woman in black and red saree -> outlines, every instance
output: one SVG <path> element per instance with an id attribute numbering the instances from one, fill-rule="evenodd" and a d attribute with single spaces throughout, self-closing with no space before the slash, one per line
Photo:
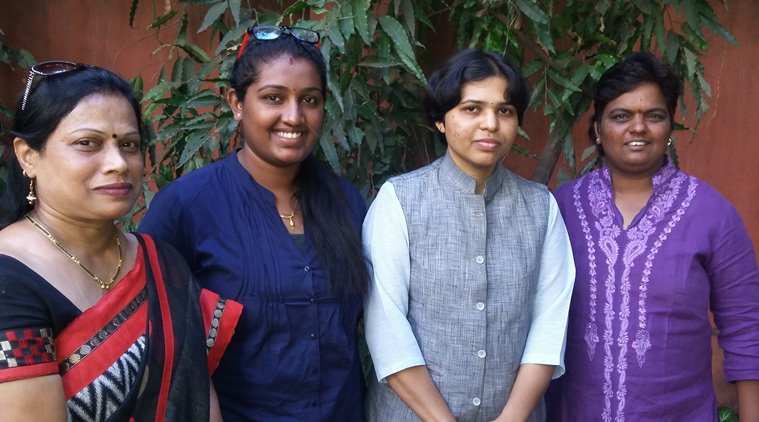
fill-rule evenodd
<path id="1" fill-rule="evenodd" d="M 198 288 L 185 262 L 173 249 L 147 236 L 125 233 L 113 221 L 129 213 L 141 192 L 143 182 L 142 127 L 139 106 L 128 83 L 108 70 L 69 62 L 44 62 L 33 67 L 25 91 L 17 107 L 8 150 L 8 182 L 0 206 L 0 376 L 0 407 L 5 421 L 196 421 L 221 420 L 210 377 L 231 337 L 242 306 Z"/>

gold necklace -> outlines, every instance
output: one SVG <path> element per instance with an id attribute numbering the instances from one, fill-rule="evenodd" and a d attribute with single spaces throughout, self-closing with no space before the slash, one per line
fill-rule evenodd
<path id="1" fill-rule="evenodd" d="M 116 243 L 119 259 L 116 271 L 113 277 L 107 282 L 104 281 L 97 276 L 89 269 L 76 257 L 65 249 L 51 233 L 39 223 L 32 218 L 30 214 L 26 214 L 25 216 L 30 223 L 39 230 L 62 252 L 69 257 L 72 261 L 89 275 L 93 280 L 99 284 L 101 289 L 108 291 L 118 275 L 122 266 L 122 252 L 120 238 L 118 233 L 118 229 L 114 228 L 116 231 Z"/>
<path id="2" fill-rule="evenodd" d="M 288 214 L 279 214 L 280 218 L 288 220 L 288 223 L 290 227 L 291 231 L 295 231 L 295 227 L 294 220 L 295 211 L 294 209 Z"/>

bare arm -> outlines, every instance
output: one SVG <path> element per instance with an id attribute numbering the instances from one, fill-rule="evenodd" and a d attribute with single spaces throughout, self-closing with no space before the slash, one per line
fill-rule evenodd
<path id="1" fill-rule="evenodd" d="M 221 422 L 223 421 L 219 405 L 218 398 L 213 382 L 210 382 L 210 422 Z"/>
<path id="2" fill-rule="evenodd" d="M 433 381 L 426 366 L 414 366 L 400 371 L 391 375 L 386 378 L 390 386 L 393 390 L 414 413 L 423 421 L 455 421 L 454 417 L 438 390 Z"/>
<path id="3" fill-rule="evenodd" d="M 65 397 L 60 375 L 43 376 L 0 383 L 0 409 L 2 409 L 2 419 L 12 421 L 23 422 L 27 421 L 31 422 L 44 421 L 54 422 L 67 420 Z"/>
<path id="4" fill-rule="evenodd" d="M 548 386 L 555 368 L 555 366 L 538 364 L 522 364 L 519 369 L 517 375 L 514 385 L 503 411 L 496 420 L 496 422 L 518 422 L 526 421 L 537 405 L 544 394 Z"/>
<path id="5" fill-rule="evenodd" d="M 742 380 L 735 383 L 737 387 L 738 395 L 738 413 L 741 422 L 759 422 L 759 380 Z"/>

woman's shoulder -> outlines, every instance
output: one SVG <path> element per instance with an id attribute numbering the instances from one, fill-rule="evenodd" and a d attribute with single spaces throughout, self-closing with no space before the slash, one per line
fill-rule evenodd
<path id="1" fill-rule="evenodd" d="M 431 163 L 417 169 L 401 174 L 390 177 L 387 181 L 388 182 L 396 186 L 400 184 L 413 183 L 424 183 L 428 177 L 433 177 L 439 169 L 443 160 L 443 156 Z"/>
<path id="2" fill-rule="evenodd" d="M 236 162 L 236 157 L 232 156 L 227 157 L 191 171 L 178 177 L 160 189 L 158 194 L 162 195 L 171 194 L 178 197 L 190 198 L 201 193 L 210 193 L 215 192 L 214 185 L 219 183 L 224 173 L 233 171 L 231 161 L 233 158 Z"/>

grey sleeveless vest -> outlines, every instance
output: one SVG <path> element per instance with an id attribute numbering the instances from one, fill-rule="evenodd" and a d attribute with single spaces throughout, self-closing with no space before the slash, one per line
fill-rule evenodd
<path id="1" fill-rule="evenodd" d="M 464 174 L 447 155 L 424 168 L 390 179 L 405 215 L 408 230 L 411 270 L 410 274 L 408 318 L 433 380 L 458 421 L 491 421 L 501 413 L 511 390 L 520 363 L 531 321 L 531 310 L 539 273 L 539 264 L 549 216 L 549 192 L 544 186 L 522 179 L 499 164 L 495 173 L 486 181 L 484 195 L 475 195 L 475 180 Z M 367 414 L 370 421 L 415 421 L 419 420 L 386 383 L 377 383 L 373 376 L 369 391 Z M 529 421 L 544 421 L 542 404 Z"/>

